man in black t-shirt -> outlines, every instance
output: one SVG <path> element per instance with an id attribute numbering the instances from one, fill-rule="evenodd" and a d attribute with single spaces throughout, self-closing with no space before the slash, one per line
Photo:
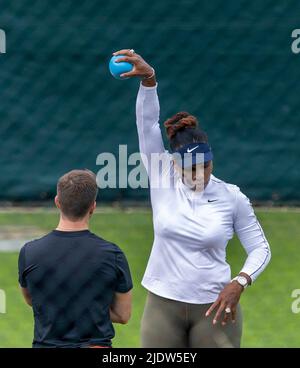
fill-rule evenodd
<path id="1" fill-rule="evenodd" d="M 95 235 L 88 230 L 89 219 L 96 207 L 97 186 L 94 174 L 87 170 L 74 170 L 59 178 L 55 202 L 60 211 L 60 220 L 57 228 L 42 238 L 30 242 L 24 245 L 20 252 L 19 259 L 19 282 L 26 301 L 33 308 L 34 320 L 35 321 L 33 347 L 111 347 L 111 340 L 115 334 L 112 322 L 126 324 L 130 318 L 131 310 L 131 290 L 133 286 L 130 271 L 125 255 L 118 246 Z"/>

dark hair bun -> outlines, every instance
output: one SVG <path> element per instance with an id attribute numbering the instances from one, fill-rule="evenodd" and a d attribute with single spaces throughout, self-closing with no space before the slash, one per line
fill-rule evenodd
<path id="1" fill-rule="evenodd" d="M 196 128 L 198 124 L 198 120 L 195 116 L 191 115 L 187 112 L 179 112 L 167 120 L 165 121 L 164 125 L 166 129 L 167 133 L 169 139 L 171 139 L 176 135 L 178 131 L 183 130 L 187 128 Z"/>

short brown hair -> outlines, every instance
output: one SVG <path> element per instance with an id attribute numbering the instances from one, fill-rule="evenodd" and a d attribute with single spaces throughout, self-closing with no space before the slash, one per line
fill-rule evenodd
<path id="1" fill-rule="evenodd" d="M 58 181 L 57 186 L 57 193 L 61 211 L 67 217 L 72 220 L 83 218 L 85 216 L 96 199 L 98 193 L 98 189 L 96 181 L 96 177 L 94 173 L 89 170 L 73 170 L 63 175 Z"/>

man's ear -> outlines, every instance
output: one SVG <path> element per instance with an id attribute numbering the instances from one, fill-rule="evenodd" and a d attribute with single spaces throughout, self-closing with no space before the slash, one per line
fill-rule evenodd
<path id="1" fill-rule="evenodd" d="M 90 213 L 91 216 L 95 210 L 96 206 L 96 202 L 95 200 L 91 208 L 89 213 Z"/>
<path id="2" fill-rule="evenodd" d="M 57 208 L 60 209 L 60 205 L 59 200 L 57 195 L 56 194 L 54 201 Z"/>

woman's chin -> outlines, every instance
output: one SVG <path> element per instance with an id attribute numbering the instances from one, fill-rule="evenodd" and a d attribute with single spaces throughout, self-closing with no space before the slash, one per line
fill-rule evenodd
<path id="1" fill-rule="evenodd" d="M 202 185 L 195 185 L 193 190 L 196 192 L 202 192 L 204 190 L 204 186 Z"/>
<path id="2" fill-rule="evenodd" d="M 204 190 L 204 186 L 203 183 L 199 184 L 191 183 L 185 183 L 186 186 L 190 189 L 196 192 L 200 192 Z"/>

